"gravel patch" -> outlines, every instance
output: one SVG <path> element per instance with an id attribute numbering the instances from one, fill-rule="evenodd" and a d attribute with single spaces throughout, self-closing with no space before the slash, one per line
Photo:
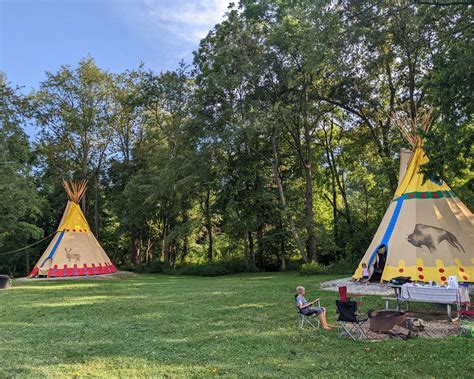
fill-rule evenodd
<path id="1" fill-rule="evenodd" d="M 394 291 L 387 284 L 375 283 L 370 283 L 367 285 L 355 282 L 351 277 L 346 278 L 328 281 L 320 284 L 320 288 L 323 290 L 332 291 L 338 292 L 338 288 L 342 286 L 346 286 L 349 294 L 379 295 L 394 295 Z"/>

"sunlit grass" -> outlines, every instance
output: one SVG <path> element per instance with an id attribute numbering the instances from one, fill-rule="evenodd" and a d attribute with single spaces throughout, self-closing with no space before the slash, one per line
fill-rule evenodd
<path id="1" fill-rule="evenodd" d="M 337 294 L 318 290 L 318 283 L 330 277 L 302 277 L 294 273 L 282 274 L 254 274 L 212 278 L 145 276 L 117 280 L 60 282 L 35 282 L 19 283 L 11 290 L 0 292 L 0 377 L 116 376 L 125 377 L 179 376 L 290 377 L 314 376 L 327 377 L 448 377 L 473 377 L 473 340 L 457 337 L 441 340 L 386 341 L 377 343 L 340 341 L 334 331 L 297 331 L 293 296 L 296 285 L 305 285 L 311 297 L 320 296 L 329 313 L 330 322 L 335 322 L 334 302 Z M 365 308 L 380 308 L 383 302 L 377 297 L 364 297 Z"/>

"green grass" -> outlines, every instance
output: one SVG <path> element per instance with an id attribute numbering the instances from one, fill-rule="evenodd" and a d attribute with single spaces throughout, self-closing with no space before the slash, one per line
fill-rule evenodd
<path id="1" fill-rule="evenodd" d="M 474 339 L 454 337 L 442 340 L 417 340 L 356 343 L 338 339 L 335 331 L 298 331 L 293 299 L 295 285 L 306 285 L 309 297 L 321 296 L 323 305 L 327 305 L 331 323 L 335 321 L 334 301 L 337 293 L 317 291 L 319 281 L 328 280 L 330 276 L 302 277 L 295 273 L 252 274 L 213 278 L 158 276 L 149 275 L 117 280 L 83 280 L 63 282 L 31 282 L 19 284 L 13 289 L 0 292 L 0 377 L 76 376 L 129 377 L 171 376 L 294 377 L 308 376 L 331 377 L 473 377 Z M 378 297 L 364 297 L 366 308 L 381 308 L 382 302 Z"/>

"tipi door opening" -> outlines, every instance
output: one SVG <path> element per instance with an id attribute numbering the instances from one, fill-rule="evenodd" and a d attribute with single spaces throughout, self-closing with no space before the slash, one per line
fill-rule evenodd
<path id="1" fill-rule="evenodd" d="M 50 256 L 51 257 L 47 257 L 42 263 L 39 269 L 39 277 L 47 277 L 47 274 L 51 268 L 52 264 L 52 257 Z"/>
<path id="2" fill-rule="evenodd" d="M 369 262 L 369 269 L 372 274 L 370 278 L 370 282 L 380 282 L 382 277 L 383 271 L 384 271 L 387 259 L 387 254 L 388 250 L 385 244 L 381 244 L 377 249 L 371 259 L 372 262 Z"/>

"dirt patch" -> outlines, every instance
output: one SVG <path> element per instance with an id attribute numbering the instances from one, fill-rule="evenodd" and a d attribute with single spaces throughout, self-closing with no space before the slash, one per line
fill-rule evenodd
<path id="1" fill-rule="evenodd" d="M 427 338 L 432 339 L 445 338 L 451 336 L 455 336 L 459 334 L 460 322 L 459 320 L 455 320 L 451 321 L 446 318 L 446 316 L 438 313 L 418 312 L 407 312 L 406 314 L 408 318 L 417 318 L 423 320 L 424 330 L 417 332 L 418 337 L 414 338 Z M 389 334 L 383 333 L 379 333 L 369 330 L 370 320 L 362 326 L 370 341 L 387 340 L 391 338 Z M 400 327 L 395 327 L 394 330 L 401 333 L 406 334 L 408 333 L 408 329 Z"/>
<path id="2" fill-rule="evenodd" d="M 348 294 L 380 295 L 394 295 L 394 291 L 387 284 L 375 283 L 370 283 L 367 285 L 361 283 L 355 282 L 351 277 L 347 278 L 328 281 L 320 284 L 320 288 L 324 290 L 337 292 L 339 287 L 346 286 Z"/>
<path id="3" fill-rule="evenodd" d="M 78 280 L 106 280 L 121 279 L 138 276 L 138 274 L 132 272 L 126 271 L 118 271 L 118 272 L 110 274 L 95 275 L 85 276 L 61 277 L 53 278 L 30 278 L 26 277 L 15 279 L 16 282 L 30 282 L 30 283 L 38 281 L 64 281 L 73 280 L 71 281 Z"/>

